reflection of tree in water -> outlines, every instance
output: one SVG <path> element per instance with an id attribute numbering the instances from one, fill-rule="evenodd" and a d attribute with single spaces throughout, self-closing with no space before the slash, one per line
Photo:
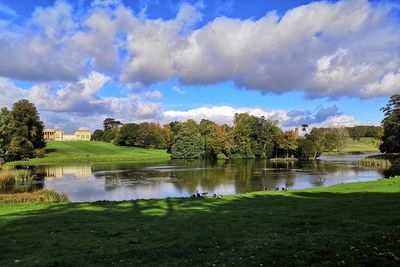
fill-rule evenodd
<path id="1" fill-rule="evenodd" d="M 201 160 L 192 160 L 188 161 L 173 161 L 173 165 L 177 167 L 174 169 L 173 174 L 179 179 L 175 184 L 176 188 L 181 192 L 186 191 L 190 192 L 194 192 L 201 187 L 202 189 L 211 193 L 215 191 L 218 186 L 225 185 L 235 178 L 235 174 L 236 170 L 235 165 L 232 165 L 231 161 L 227 160 L 217 160 L 213 161 Z"/>

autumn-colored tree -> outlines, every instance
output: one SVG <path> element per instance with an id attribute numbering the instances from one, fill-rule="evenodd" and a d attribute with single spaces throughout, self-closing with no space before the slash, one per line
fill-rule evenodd
<path id="1" fill-rule="evenodd" d="M 289 151 L 293 151 L 297 149 L 298 147 L 297 138 L 298 140 L 298 134 L 294 131 L 284 131 L 286 132 L 282 132 L 277 136 L 278 144 L 279 148 L 284 150 L 285 152 L 285 156 L 286 158 L 289 157 Z"/>

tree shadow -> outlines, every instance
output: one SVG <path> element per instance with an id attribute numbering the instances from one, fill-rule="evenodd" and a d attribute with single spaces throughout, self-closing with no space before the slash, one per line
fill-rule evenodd
<path id="1" fill-rule="evenodd" d="M 3 214 L 0 224 L 0 265 L 12 265 L 17 259 L 22 265 L 61 266 L 91 265 L 148 266 L 177 266 L 238 265 L 305 265 L 364 265 L 377 266 L 398 264 L 400 252 L 400 195 L 395 186 L 387 182 L 387 192 L 367 192 L 345 193 L 303 191 L 258 193 L 235 196 L 226 196 L 221 199 L 205 198 L 200 199 L 182 198 L 173 198 L 116 202 L 74 203 L 62 205 L 23 205 Z"/>

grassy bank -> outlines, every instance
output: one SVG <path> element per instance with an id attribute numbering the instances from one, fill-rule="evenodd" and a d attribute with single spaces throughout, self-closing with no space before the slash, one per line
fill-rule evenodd
<path id="1" fill-rule="evenodd" d="M 353 154 L 374 153 L 380 153 L 375 139 L 371 137 L 361 137 L 359 141 L 357 140 L 353 140 L 352 138 L 348 138 L 345 143 L 345 145 L 342 151 L 340 152 L 333 151 L 327 152 L 328 151 L 323 152 L 323 155 L 340 155 Z"/>
<path id="2" fill-rule="evenodd" d="M 170 199 L 72 204 L 25 204 L 0 206 L 0 266 L 20 265 L 57 266 L 117 265 L 122 266 L 211 266 L 234 265 L 275 266 L 345 265 L 394 266 L 400 264 L 400 177 L 373 182 L 345 184 L 330 187 L 284 192 L 266 192 L 229 196 L 218 199 Z"/>
<path id="3" fill-rule="evenodd" d="M 165 150 L 153 149 L 146 149 L 131 147 L 126 147 L 116 146 L 109 143 L 101 142 L 69 141 L 59 142 L 49 141 L 51 142 L 47 142 L 46 153 L 45 158 L 37 158 L 26 161 L 16 161 L 7 164 L 19 165 L 17 164 L 31 165 L 53 163 L 63 163 L 86 162 L 105 162 L 128 161 L 139 161 L 162 160 L 166 160 L 170 158 L 168 154 Z"/>

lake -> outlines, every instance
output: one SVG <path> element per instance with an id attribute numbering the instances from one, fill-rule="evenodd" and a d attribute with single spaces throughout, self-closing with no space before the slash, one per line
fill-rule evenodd
<path id="1" fill-rule="evenodd" d="M 278 188 L 299 189 L 313 187 L 327 186 L 342 183 L 361 181 L 371 181 L 384 177 L 383 170 L 369 167 L 356 166 L 354 161 L 366 155 L 352 155 L 350 156 L 324 156 L 315 161 L 279 162 L 271 162 L 264 160 L 173 160 L 156 163 L 103 163 L 81 164 L 64 164 L 37 166 L 33 170 L 38 176 L 43 177 L 40 187 L 66 193 L 72 202 L 111 200 L 143 199 L 171 197 L 188 197 L 198 190 L 200 193 L 207 192 L 211 195 L 215 193 L 219 195 L 234 194 L 268 190 L 270 191 Z"/>

